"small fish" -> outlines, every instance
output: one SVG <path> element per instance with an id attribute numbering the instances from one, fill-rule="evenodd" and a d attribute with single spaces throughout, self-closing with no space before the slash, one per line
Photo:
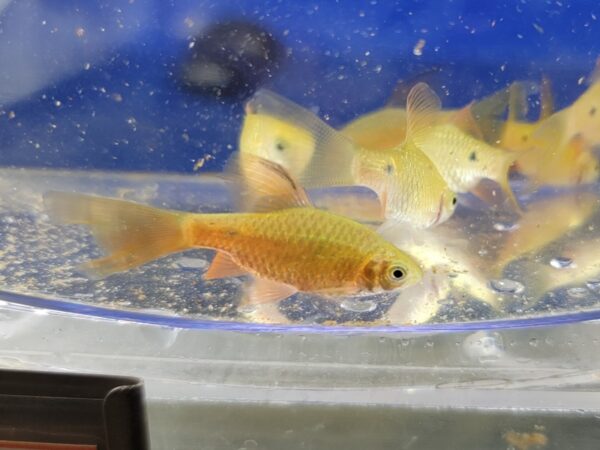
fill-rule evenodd
<path id="1" fill-rule="evenodd" d="M 517 221 L 515 229 L 507 234 L 495 256 L 492 271 L 493 275 L 499 276 L 507 265 L 511 262 L 529 255 L 534 255 L 568 233 L 581 227 L 589 221 L 598 208 L 600 201 L 597 195 L 589 193 L 568 194 L 558 198 L 545 199 L 531 204 L 528 209 Z"/>
<path id="2" fill-rule="evenodd" d="M 421 133 L 415 140 L 416 146 L 426 154 L 434 163 L 452 191 L 459 193 L 472 192 L 482 179 L 490 179 L 498 183 L 513 205 L 519 210 L 520 208 L 509 184 L 509 169 L 515 158 L 514 154 L 492 147 L 479 138 L 481 134 L 472 111 L 476 104 L 471 104 L 459 110 L 442 110 L 440 101 L 437 95 L 423 83 L 415 85 L 421 92 L 421 97 L 429 97 L 429 104 L 434 105 L 429 112 L 435 119 L 435 124 L 425 133 Z M 406 109 L 388 107 L 359 118 L 343 128 L 342 132 L 364 148 L 378 151 L 396 146 L 405 139 L 406 129 L 402 124 L 406 123 Z M 479 104 L 477 111 L 481 114 L 484 106 Z"/>
<path id="3" fill-rule="evenodd" d="M 583 285 L 587 282 L 598 280 L 600 273 L 600 254 L 598 250 L 600 247 L 600 238 L 596 236 L 589 239 L 581 240 L 567 243 L 560 251 L 560 256 L 565 257 L 573 261 L 570 267 L 558 269 L 553 267 L 545 261 L 543 264 L 535 261 L 528 261 L 524 268 L 528 274 L 528 289 L 533 300 L 539 300 L 545 294 L 562 287 Z"/>
<path id="4" fill-rule="evenodd" d="M 72 193 L 50 192 L 45 195 L 45 204 L 51 216 L 64 223 L 88 225 L 108 256 L 84 264 L 85 270 L 103 277 L 113 273 L 130 269 L 169 254 L 193 248 L 210 248 L 218 251 L 203 278 L 207 280 L 248 275 L 254 278 L 246 301 L 253 305 L 278 301 L 299 291 L 328 296 L 371 294 L 409 286 L 418 282 L 423 277 L 419 264 L 410 256 L 386 241 L 371 229 L 345 218 L 312 207 L 305 192 L 280 165 L 257 157 L 248 157 L 241 183 L 246 183 L 250 176 L 253 181 L 243 185 L 244 204 L 252 207 L 253 212 L 218 214 L 197 214 L 165 210 L 125 201 Z M 246 191 L 247 186 L 256 190 Z"/>
<path id="5" fill-rule="evenodd" d="M 566 110 L 552 115 L 553 101 L 550 83 L 545 77 L 542 82 L 540 97 L 541 109 L 539 121 L 531 123 L 523 120 L 523 114 L 527 100 L 522 91 L 517 85 L 511 87 L 511 96 L 508 119 L 504 125 L 499 142 L 500 147 L 517 152 L 515 163 L 516 171 L 526 176 L 533 187 L 546 185 L 559 186 L 570 186 L 596 182 L 600 175 L 600 165 L 584 132 L 571 133 L 566 127 L 566 118 L 572 116 L 574 110 Z"/>
<path id="6" fill-rule="evenodd" d="M 313 157 L 300 178 L 304 186 L 311 187 L 350 186 L 358 185 L 368 187 L 378 195 L 385 218 L 410 224 L 417 227 L 429 227 L 443 222 L 451 216 L 455 208 L 457 199 L 432 162 L 412 141 L 428 129 L 432 120 L 430 100 L 421 97 L 422 85 L 414 88 L 409 96 L 407 108 L 407 136 L 404 143 L 397 147 L 374 151 L 360 147 L 349 138 L 329 126 L 309 111 L 267 90 L 258 91 L 252 100 L 254 109 L 260 113 L 280 118 L 310 132 L 316 141 Z"/>
<path id="7" fill-rule="evenodd" d="M 481 259 L 469 246 L 467 237 L 456 229 L 456 224 L 449 224 L 433 229 L 405 229 L 399 230 L 397 226 L 388 228 L 381 235 L 400 247 L 419 260 L 424 270 L 424 277 L 422 282 L 400 292 L 396 301 L 387 313 L 389 320 L 394 323 L 421 323 L 430 320 L 437 312 L 441 305 L 440 301 L 449 298 L 452 294 L 455 298 L 470 297 L 486 303 L 497 311 L 501 306 L 501 298 L 489 288 L 488 280 L 484 272 L 487 262 Z"/>
<path id="8" fill-rule="evenodd" d="M 306 130 L 295 126 L 290 122 L 274 116 L 259 113 L 253 106 L 253 102 L 249 101 L 246 106 L 245 115 L 239 140 L 239 145 L 241 164 L 243 170 L 245 155 L 254 155 L 270 160 L 282 166 L 296 178 L 300 177 L 312 159 L 316 143 L 315 137 Z"/>

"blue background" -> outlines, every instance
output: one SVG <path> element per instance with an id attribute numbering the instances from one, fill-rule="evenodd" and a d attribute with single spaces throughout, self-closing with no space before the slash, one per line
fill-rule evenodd
<path id="1" fill-rule="evenodd" d="M 440 93 L 445 105 L 456 107 L 522 78 L 538 78 L 543 72 L 552 78 L 560 106 L 569 103 L 585 88 L 577 80 L 589 74 L 600 52 L 600 7 L 597 0 L 512 2 L 473 1 L 369 1 L 351 2 L 279 0 L 213 1 L 119 0 L 95 2 L 87 0 L 0 0 L 0 60 L 0 166 L 14 166 L 151 171 L 192 172 L 196 160 L 209 155 L 203 170 L 217 170 L 236 147 L 243 108 L 240 101 L 200 97 L 180 88 L 175 75 L 183 59 L 190 54 L 189 44 L 207 25 L 239 18 L 266 27 L 288 50 L 281 70 L 265 85 L 316 111 L 335 127 L 383 104 L 399 78 L 409 77 L 433 66 L 442 67 L 445 79 Z M 419 39 L 426 41 L 420 57 L 412 53 Z"/>

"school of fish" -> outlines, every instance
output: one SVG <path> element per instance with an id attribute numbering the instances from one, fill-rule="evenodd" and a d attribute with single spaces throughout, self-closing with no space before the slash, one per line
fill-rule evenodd
<path id="1" fill-rule="evenodd" d="M 232 277 L 248 278 L 240 305 L 272 305 L 298 292 L 311 293 L 335 301 L 346 297 L 398 292 L 398 299 L 389 312 L 394 321 L 423 322 L 434 316 L 437 301 L 453 289 L 460 289 L 495 308 L 500 308 L 498 297 L 489 290 L 487 278 L 500 277 L 513 262 L 542 251 L 567 234 L 583 227 L 598 210 L 598 196 L 568 194 L 557 200 L 542 200 L 523 206 L 513 191 L 509 178 L 520 177 L 523 192 L 531 192 L 545 186 L 575 188 L 598 181 L 600 164 L 596 150 L 600 145 L 600 78 L 594 73 L 585 92 L 570 105 L 555 112 L 551 81 L 517 82 L 487 98 L 466 100 L 464 108 L 444 109 L 436 92 L 424 82 L 415 82 L 382 108 L 359 117 L 339 129 L 334 129 L 313 112 L 267 89 L 258 90 L 246 104 L 238 147 L 223 174 L 237 196 L 237 213 L 195 214 L 160 209 L 131 202 L 76 193 L 48 192 L 44 201 L 51 217 L 62 223 L 87 225 L 107 255 L 81 267 L 92 277 L 104 277 L 192 247 L 216 250 L 213 262 L 203 276 L 205 280 Z M 496 244 L 491 256 L 470 256 L 465 236 L 454 236 L 445 223 L 452 217 L 460 201 L 472 196 L 515 215 L 515 231 Z M 305 189 L 350 187 L 359 185 L 373 192 L 377 199 L 365 208 L 344 209 L 335 202 L 315 208 Z M 575 278 L 532 267 L 532 299 L 551 289 L 568 284 Z M 591 261 L 584 276 L 597 275 L 600 260 L 591 249 L 600 239 L 566 249 L 572 255 Z M 538 96 L 541 111 L 536 121 L 527 121 L 530 96 Z M 371 223 L 384 224 L 375 230 Z"/>

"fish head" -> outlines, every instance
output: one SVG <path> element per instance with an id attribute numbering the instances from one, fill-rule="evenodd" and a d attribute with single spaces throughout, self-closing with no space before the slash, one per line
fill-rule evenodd
<path id="1" fill-rule="evenodd" d="M 421 152 L 413 151 L 407 155 L 398 150 L 385 171 L 386 175 L 384 188 L 385 196 L 385 217 L 394 221 L 406 222 L 417 228 L 428 228 L 444 222 L 453 214 L 457 204 L 457 198 L 432 162 Z"/>
<path id="2" fill-rule="evenodd" d="M 316 139 L 309 131 L 277 117 L 264 114 L 248 113 L 244 119 L 239 145 L 241 155 L 250 154 L 264 158 L 276 163 L 289 170 L 292 175 L 299 177 L 310 163 L 315 149 Z"/>
<path id="3" fill-rule="evenodd" d="M 382 249 L 378 254 L 372 256 L 364 267 L 360 277 L 362 286 L 366 290 L 373 292 L 389 291 L 410 286 L 419 282 L 423 276 L 423 271 L 417 262 L 409 255 L 394 247 Z"/>

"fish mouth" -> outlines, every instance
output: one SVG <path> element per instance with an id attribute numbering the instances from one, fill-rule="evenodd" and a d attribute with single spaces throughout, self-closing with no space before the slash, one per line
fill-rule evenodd
<path id="1" fill-rule="evenodd" d="M 442 194 L 442 195 L 440 198 L 439 204 L 436 216 L 432 224 L 432 225 L 436 225 L 440 221 L 442 213 L 444 200 L 444 194 Z"/>

